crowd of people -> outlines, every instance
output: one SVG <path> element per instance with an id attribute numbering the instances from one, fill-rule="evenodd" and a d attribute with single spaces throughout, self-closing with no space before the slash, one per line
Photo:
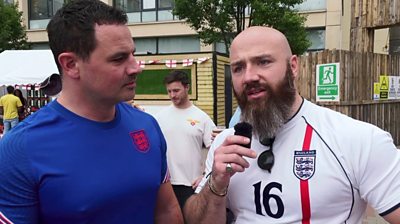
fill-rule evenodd
<path id="1" fill-rule="evenodd" d="M 127 14 L 98 0 L 75 0 L 67 3 L 53 16 L 47 27 L 50 47 L 61 75 L 55 76 L 62 91 L 55 100 L 17 125 L 25 99 L 10 86 L 6 95 L 0 98 L 0 108 L 4 111 L 3 122 L 7 123 L 6 134 L 0 142 L 0 223 L 177 223 L 361 223 L 367 203 L 390 223 L 400 223 L 400 151 L 396 149 L 390 134 L 376 127 L 314 104 L 298 94 L 295 83 L 299 67 L 297 56 L 292 53 L 286 37 L 276 29 L 258 26 L 247 28 L 233 39 L 230 51 L 230 61 L 233 89 L 239 108 L 232 119 L 230 126 L 215 137 L 212 133 L 215 125 L 208 115 L 193 104 L 189 97 L 190 82 L 187 74 L 181 71 L 173 71 L 163 80 L 172 104 L 153 117 L 139 108 L 131 100 L 135 97 L 136 79 L 142 70 L 134 55 L 135 43 L 127 26 Z M 232 126 L 239 122 L 244 122 L 251 127 L 250 137 L 239 135 Z M 208 149 L 207 159 L 200 156 Z"/>

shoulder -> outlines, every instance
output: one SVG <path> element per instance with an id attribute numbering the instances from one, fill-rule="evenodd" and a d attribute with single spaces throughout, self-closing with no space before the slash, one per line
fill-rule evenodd
<path id="1" fill-rule="evenodd" d="M 197 106 L 196 105 L 192 105 L 191 110 L 201 116 L 202 116 L 203 119 L 211 119 L 209 115 L 204 111 Z"/>
<path id="2" fill-rule="evenodd" d="M 377 143 L 382 141 L 387 142 L 391 142 L 393 141 L 390 134 L 375 125 L 351 118 L 351 117 L 324 107 L 309 103 L 306 109 L 306 112 L 302 115 L 305 120 L 318 134 L 328 145 L 335 145 L 339 148 L 345 147 L 351 147 L 353 152 L 357 150 L 361 151 L 376 146 Z"/>
<path id="3" fill-rule="evenodd" d="M 320 106 L 309 102 L 307 102 L 305 113 L 303 115 L 304 119 L 315 128 L 323 129 L 326 128 L 332 131 L 341 131 L 336 133 L 360 131 L 362 133 L 368 130 L 375 129 L 380 129 L 373 125 L 350 117 L 344 114 L 325 107 Z M 360 134 L 359 132 L 353 134 Z"/>

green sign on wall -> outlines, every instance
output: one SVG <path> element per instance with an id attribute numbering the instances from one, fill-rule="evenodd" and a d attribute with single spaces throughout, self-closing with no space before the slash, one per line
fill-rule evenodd
<path id="1" fill-rule="evenodd" d="M 317 65 L 316 72 L 316 101 L 340 101 L 340 84 L 339 80 L 340 74 L 340 63 L 332 63 L 330 64 L 323 64 Z"/>

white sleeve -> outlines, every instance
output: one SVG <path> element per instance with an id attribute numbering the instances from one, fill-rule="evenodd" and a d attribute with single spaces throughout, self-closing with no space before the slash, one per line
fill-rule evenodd
<path id="1" fill-rule="evenodd" d="M 203 142 L 206 148 L 209 148 L 211 146 L 212 142 L 211 135 L 212 137 L 212 130 L 216 127 L 214 123 L 208 115 L 205 115 L 208 117 L 206 117 L 204 122 L 205 122 L 203 138 Z"/>
<path id="2" fill-rule="evenodd" d="M 370 144 L 361 144 L 366 148 L 360 149 L 359 158 L 354 158 L 354 163 L 360 167 L 354 169 L 358 177 L 357 179 L 361 196 L 365 200 L 379 213 L 384 214 L 397 206 L 400 202 L 400 150 L 397 149 L 390 134 L 378 128 L 372 128 L 371 139 L 366 139 L 362 140 Z"/>
<path id="3" fill-rule="evenodd" d="M 234 134 L 234 130 L 233 128 L 231 129 L 225 129 L 224 131 L 217 135 L 217 136 L 212 143 L 207 155 L 207 158 L 205 162 L 205 168 L 204 172 L 205 174 L 202 180 L 198 186 L 195 191 L 195 193 L 199 193 L 203 188 L 207 181 L 208 177 L 208 176 L 211 172 L 214 158 L 214 153 L 217 148 L 221 145 L 227 136 L 232 135 Z"/>

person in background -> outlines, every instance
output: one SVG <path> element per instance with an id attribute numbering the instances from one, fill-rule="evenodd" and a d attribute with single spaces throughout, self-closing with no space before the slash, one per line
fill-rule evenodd
<path id="1" fill-rule="evenodd" d="M 20 100 L 22 104 L 22 108 L 23 107 L 21 112 L 18 112 L 19 123 L 20 122 L 24 119 L 25 119 L 26 115 L 27 104 L 27 100 L 25 99 L 21 90 L 19 89 L 15 89 L 14 91 L 14 95 L 18 97 Z"/>
<path id="2" fill-rule="evenodd" d="M 64 5 L 52 18 L 47 27 L 50 47 L 61 75 L 62 91 L 58 98 L 28 117 L 9 134 L 0 141 L 0 220 L 6 223 L 30 224 L 45 223 L 95 223 L 104 224 L 127 223 L 183 223 L 182 214 L 170 184 L 166 156 L 166 141 L 155 119 L 151 116 L 126 104 L 125 101 L 133 98 L 136 86 L 136 79 L 141 70 L 134 56 L 135 46 L 127 25 L 127 14 L 98 0 L 73 0 Z"/>
<path id="3" fill-rule="evenodd" d="M 300 96 L 296 88 L 295 81 L 298 75 L 299 64 L 297 56 L 292 53 L 286 37 L 280 32 L 272 28 L 255 26 L 246 29 L 233 39 L 230 52 L 230 61 L 233 86 L 236 98 L 242 111 L 242 120 L 252 126 L 252 139 L 234 134 L 234 129 L 227 129 L 216 137 L 208 154 L 205 171 L 210 174 L 202 180 L 195 194 L 188 199 L 183 212 L 187 223 L 226 223 L 225 206 L 233 212 L 236 224 L 249 223 L 311 223 L 315 224 L 334 223 L 361 223 L 367 204 L 371 205 L 388 223 L 400 223 L 400 150 L 396 149 L 390 134 L 373 125 L 353 119 L 330 109 L 318 106 Z M 251 143 L 250 149 L 242 146 Z"/>
<path id="4" fill-rule="evenodd" d="M 19 122 L 19 113 L 23 113 L 23 105 L 21 101 L 18 97 L 14 95 L 14 90 L 16 89 L 12 86 L 6 86 L 7 94 L 1 97 L 0 100 L 0 110 L 3 115 L 3 123 L 4 127 L 3 132 L 3 136 L 8 132 L 15 127 L 16 127 Z"/>
<path id="5" fill-rule="evenodd" d="M 233 128 L 235 124 L 239 123 L 240 122 L 241 110 L 239 106 L 236 109 L 229 122 L 229 128 Z"/>
<path id="6" fill-rule="evenodd" d="M 172 186 L 182 209 L 188 197 L 192 195 L 202 177 L 202 173 L 204 169 L 204 159 L 203 148 L 209 149 L 211 142 L 211 133 L 215 125 L 208 115 L 203 111 L 191 103 L 189 99 L 189 93 L 190 83 L 188 75 L 184 71 L 176 70 L 168 74 L 164 79 L 168 95 L 172 102 L 172 104 L 155 115 L 166 138 L 168 151 L 167 156 Z"/>

